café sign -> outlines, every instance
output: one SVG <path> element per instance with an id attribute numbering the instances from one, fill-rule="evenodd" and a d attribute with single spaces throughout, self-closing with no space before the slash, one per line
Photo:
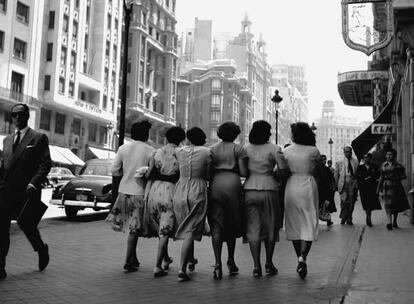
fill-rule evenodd
<path id="1" fill-rule="evenodd" d="M 395 125 L 393 124 L 376 124 L 374 122 L 371 126 L 371 133 L 374 134 L 394 134 L 395 132 Z"/>
<path id="2" fill-rule="evenodd" d="M 96 115 L 97 114 L 101 114 L 102 112 L 102 110 L 98 107 L 94 105 L 78 100 L 75 100 L 75 105 L 81 109 L 82 111 L 87 113 Z"/>
<path id="3" fill-rule="evenodd" d="M 367 55 L 369 55 L 375 51 L 384 48 L 391 42 L 393 35 L 393 25 L 392 2 L 391 0 L 342 0 L 342 32 L 344 41 L 350 48 L 361 51 Z"/>

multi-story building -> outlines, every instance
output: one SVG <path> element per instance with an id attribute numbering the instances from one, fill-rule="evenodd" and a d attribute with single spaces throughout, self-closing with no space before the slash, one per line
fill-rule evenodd
<path id="1" fill-rule="evenodd" d="M 79 158 L 104 157 L 113 156 L 112 145 L 116 123 L 117 111 L 120 45 L 122 18 L 122 0 L 81 0 L 77 1 L 61 0 L 40 0 L 35 3 L 26 0 L 10 1 L 5 0 L 0 14 L 2 35 L 7 47 L 0 56 L 5 63 L 1 68 L 0 84 L 5 91 L 12 91 L 17 98 L 7 100 L 12 103 L 23 101 L 31 105 L 31 100 L 37 100 L 36 106 L 32 108 L 34 112 L 32 126 L 47 134 L 52 146 L 58 146 L 60 152 L 66 151 L 65 157 L 74 160 Z M 51 147 L 52 157 L 58 158 L 55 149 Z M 61 147 L 69 147 L 72 153 L 65 150 Z M 2 130 L 8 132 L 6 122 Z"/>
<path id="2" fill-rule="evenodd" d="M 334 163 L 340 160 L 344 157 L 343 152 L 343 148 L 346 146 L 351 146 L 352 140 L 363 132 L 363 131 L 369 123 L 359 121 L 355 118 L 336 115 L 334 101 L 328 100 L 323 102 L 322 112 L 322 116 L 316 120 L 316 144 L 321 154 L 325 154 L 329 160 L 331 158 Z M 330 144 L 330 139 L 332 139 L 332 143 Z"/>
<path id="3" fill-rule="evenodd" d="M 213 143 L 217 141 L 217 130 L 219 125 L 226 121 L 233 121 L 241 126 L 241 133 L 238 139 L 241 144 L 246 143 L 247 133 L 251 123 L 245 123 L 247 117 L 248 122 L 250 117 L 246 112 L 250 113 L 250 90 L 246 87 L 247 81 L 236 76 L 236 66 L 233 60 L 223 59 L 225 60 L 214 60 L 206 63 L 198 62 L 182 76 L 188 83 L 185 87 L 180 85 L 180 97 L 180 108 L 188 107 L 188 128 L 195 126 L 202 128 L 206 134 L 208 143 Z M 188 104 L 182 102 L 187 90 Z M 184 112 L 185 110 L 177 109 L 177 112 Z"/>
<path id="4" fill-rule="evenodd" d="M 371 38 L 374 38 L 372 42 L 377 43 L 376 37 L 382 39 L 390 36 L 390 43 L 382 43 L 381 48 L 374 52 L 371 60 L 368 64 L 368 69 L 364 71 L 349 71 L 338 75 L 338 90 L 345 105 L 356 106 L 368 106 L 373 108 L 374 123 L 352 141 L 352 145 L 359 157 L 368 151 L 377 143 L 382 141 L 390 142 L 397 151 L 397 159 L 406 168 L 407 178 L 402 182 L 411 202 L 411 210 L 410 221 L 414 224 L 414 140 L 413 136 L 414 130 L 414 42 L 413 34 L 414 30 L 414 5 L 412 1 L 397 0 L 390 2 L 384 2 L 372 3 L 373 23 Z M 379 133 L 375 126 L 385 126 Z"/>
<path id="5" fill-rule="evenodd" d="M 177 50 L 178 40 L 175 31 L 176 20 L 175 15 L 175 0 L 165 1 L 148 0 L 134 2 L 130 31 L 129 44 L 127 72 L 127 97 L 126 132 L 129 133 L 131 124 L 138 119 L 145 118 L 149 119 L 152 124 L 150 139 L 154 145 L 162 145 L 165 141 L 164 135 L 167 128 L 176 124 L 177 69 L 178 61 Z"/>

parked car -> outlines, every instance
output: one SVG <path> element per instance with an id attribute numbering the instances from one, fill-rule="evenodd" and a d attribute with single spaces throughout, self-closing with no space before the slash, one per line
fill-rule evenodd
<path id="1" fill-rule="evenodd" d="M 47 176 L 48 181 L 50 185 L 57 185 L 65 182 L 70 180 L 75 177 L 75 176 L 70 169 L 63 167 L 52 167 L 48 175 Z"/>
<path id="2" fill-rule="evenodd" d="M 112 179 L 111 168 L 113 163 L 113 159 L 93 159 L 86 162 L 84 166 L 80 169 L 79 175 L 73 178 L 65 184 L 58 185 L 54 190 L 50 202 L 50 204 L 61 206 L 65 208 L 65 214 L 70 218 L 76 217 L 78 211 L 87 208 L 91 208 L 95 211 L 110 209 L 112 205 Z"/>

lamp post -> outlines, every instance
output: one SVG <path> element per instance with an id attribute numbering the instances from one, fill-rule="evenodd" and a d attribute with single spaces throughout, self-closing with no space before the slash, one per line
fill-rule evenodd
<path id="1" fill-rule="evenodd" d="M 114 127 L 114 124 L 111 122 L 110 121 L 107 125 L 108 135 L 108 158 L 110 158 L 110 151 L 112 148 L 112 131 Z"/>
<path id="2" fill-rule="evenodd" d="M 272 103 L 273 101 L 275 105 L 275 119 L 276 117 L 275 124 L 275 143 L 278 144 L 278 120 L 279 116 L 278 107 L 279 103 L 284 99 L 279 95 L 279 91 L 277 90 L 276 89 L 274 95 L 271 99 Z"/>
<path id="3" fill-rule="evenodd" d="M 124 35 L 123 58 L 122 83 L 121 92 L 120 114 L 119 123 L 119 136 L 118 147 L 123 145 L 124 141 L 125 133 L 125 127 L 126 105 L 126 100 L 127 78 L 128 52 L 129 38 L 129 31 L 133 0 L 123 0 L 124 18 Z"/>
<path id="4" fill-rule="evenodd" d="M 330 159 L 332 162 L 332 148 L 333 142 L 332 138 L 329 138 L 328 144 L 330 145 Z"/>

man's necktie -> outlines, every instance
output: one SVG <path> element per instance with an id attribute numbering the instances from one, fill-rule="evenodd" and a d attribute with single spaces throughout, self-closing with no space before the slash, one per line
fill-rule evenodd
<path id="1" fill-rule="evenodd" d="M 348 159 L 348 171 L 350 175 L 351 175 L 355 174 L 353 172 L 353 167 L 352 167 L 350 159 Z"/>
<path id="2" fill-rule="evenodd" d="M 20 142 L 20 133 L 22 132 L 18 131 L 17 131 L 14 143 L 13 144 L 13 153 L 14 153 L 16 149 Z"/>

